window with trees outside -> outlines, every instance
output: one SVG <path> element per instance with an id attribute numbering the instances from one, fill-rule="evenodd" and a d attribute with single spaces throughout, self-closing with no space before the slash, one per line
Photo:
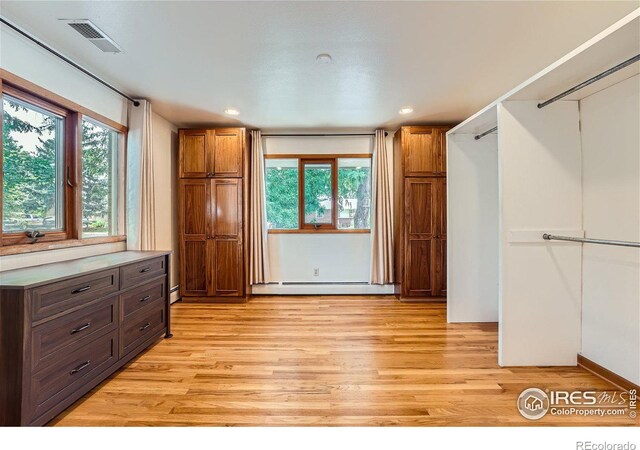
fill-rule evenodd
<path id="1" fill-rule="evenodd" d="M 294 156 L 276 155 L 268 155 L 265 161 L 267 227 L 272 232 L 369 232 L 371 220 L 371 155 L 298 155 Z"/>
<path id="2" fill-rule="evenodd" d="M 47 242 L 69 240 L 69 245 L 98 242 L 100 238 L 118 235 L 118 224 L 123 222 L 123 210 L 118 207 L 118 197 L 125 179 L 118 174 L 118 156 L 121 151 L 126 128 L 114 123 L 115 129 L 72 108 L 76 105 L 35 86 L 33 94 L 6 82 L 2 76 L 2 170 L 0 174 L 1 194 L 0 201 L 1 205 L 0 254 L 9 254 L 50 248 Z M 84 240 L 75 243 L 70 240 Z"/>
<path id="3" fill-rule="evenodd" d="M 118 133 L 106 126 L 92 120 L 84 119 L 82 125 L 82 237 L 108 236 L 116 233 L 118 221 L 117 197 L 118 191 L 117 175 L 118 165 Z"/>

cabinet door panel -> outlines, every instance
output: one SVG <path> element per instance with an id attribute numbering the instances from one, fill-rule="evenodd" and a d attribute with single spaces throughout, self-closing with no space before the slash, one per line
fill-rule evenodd
<path id="1" fill-rule="evenodd" d="M 241 246 L 240 242 L 236 239 L 216 239 L 212 241 L 214 248 L 214 268 L 213 273 L 214 283 L 214 295 L 219 296 L 242 296 L 243 289 L 242 274 L 243 269 L 242 265 Z"/>
<path id="2" fill-rule="evenodd" d="M 207 176 L 208 165 L 206 132 L 203 130 L 180 130 L 180 177 L 203 178 Z"/>
<path id="3" fill-rule="evenodd" d="M 433 275 L 432 264 L 433 258 L 432 254 L 433 246 L 432 239 L 413 239 L 409 238 L 407 241 L 405 267 L 405 295 L 409 297 L 414 296 L 429 296 L 433 295 Z"/>
<path id="4" fill-rule="evenodd" d="M 407 127 L 402 129 L 402 136 L 404 152 L 404 158 L 405 176 L 409 177 L 414 176 L 423 176 L 434 175 L 437 171 L 436 162 L 436 158 L 434 154 L 434 140 L 438 136 L 434 136 L 433 129 L 429 127 Z"/>
<path id="5" fill-rule="evenodd" d="M 212 233 L 213 237 L 235 237 L 239 239 L 242 233 L 242 180 L 238 179 L 212 179 L 211 189 Z"/>
<path id="6" fill-rule="evenodd" d="M 180 273 L 181 279 L 181 294 L 187 296 L 194 295 L 206 295 L 209 290 L 209 277 L 210 265 L 208 255 L 207 243 L 209 234 L 210 180 L 180 180 L 180 211 L 181 251 L 182 269 Z"/>
<path id="7" fill-rule="evenodd" d="M 407 228 L 406 232 L 410 235 L 426 235 L 430 236 L 436 233 L 437 222 L 438 218 L 436 201 L 437 179 L 433 178 L 411 178 L 405 180 L 405 216 Z"/>
<path id="8" fill-rule="evenodd" d="M 434 129 L 434 141 L 433 150 L 436 160 L 436 166 L 435 168 L 438 174 L 446 174 L 446 129 Z"/>
<path id="9" fill-rule="evenodd" d="M 243 149 L 244 133 L 242 129 L 216 129 L 215 134 L 213 148 L 213 168 L 214 176 L 231 177 L 242 177 L 243 157 Z"/>
<path id="10" fill-rule="evenodd" d="M 434 295 L 439 296 L 447 296 L 447 242 L 446 238 L 434 239 L 435 250 L 434 253 L 434 260 L 432 264 L 434 268 L 434 279 L 435 277 Z"/>
<path id="11" fill-rule="evenodd" d="M 447 232 L 447 185 L 446 178 L 442 178 L 439 182 L 438 191 L 437 211 L 438 217 L 438 228 L 435 233 L 440 236 L 446 236 Z"/>

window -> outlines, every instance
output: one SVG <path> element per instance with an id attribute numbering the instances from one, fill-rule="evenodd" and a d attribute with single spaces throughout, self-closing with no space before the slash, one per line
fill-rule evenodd
<path id="1" fill-rule="evenodd" d="M 106 126 L 92 120 L 84 119 L 82 125 L 82 237 L 108 236 L 116 234 L 118 222 L 117 196 L 118 192 L 118 133 Z"/>
<path id="2" fill-rule="evenodd" d="M 367 158 L 339 158 L 338 163 L 338 229 L 370 229 L 371 213 L 370 209 L 371 205 L 371 159 Z"/>
<path id="3" fill-rule="evenodd" d="M 28 242 L 24 233 L 36 230 L 51 240 L 65 238 L 65 214 L 66 210 L 65 197 L 65 120 L 66 112 L 52 105 L 47 105 L 43 102 L 32 103 L 28 101 L 29 96 L 2 94 L 3 122 L 2 228 L 3 240 L 9 243 L 19 243 Z"/>
<path id="4" fill-rule="evenodd" d="M 7 72 L 2 70 L 0 81 L 2 113 L 2 170 L 0 174 L 0 255 L 16 254 L 47 249 L 126 240 L 118 232 L 123 230 L 124 218 L 123 196 L 125 179 L 122 172 L 126 127 L 80 106 Z"/>
<path id="5" fill-rule="evenodd" d="M 299 225 L 299 194 L 298 163 L 297 159 L 267 159 L 265 166 L 267 225 L 268 229 L 297 229 Z"/>
<path id="6" fill-rule="evenodd" d="M 371 163 L 370 155 L 296 155 L 275 155 L 266 157 L 265 173 L 268 230 L 275 232 L 370 232 Z"/>

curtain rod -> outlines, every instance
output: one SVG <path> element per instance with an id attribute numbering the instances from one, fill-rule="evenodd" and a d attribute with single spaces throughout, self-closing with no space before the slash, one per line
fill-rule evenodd
<path id="1" fill-rule="evenodd" d="M 542 108 L 570 94 L 587 86 L 620 70 L 625 67 L 634 63 L 640 60 L 640 54 L 635 56 L 603 72 L 571 88 L 559 94 L 552 98 L 537 105 L 538 108 Z"/>
<path id="2" fill-rule="evenodd" d="M 140 102 L 119 90 L 113 86 L 87 70 L 36 38 L 17 26 L 11 23 L 4 18 L 0 16 L 0 22 L 6 25 L 15 31 L 62 60 L 93 79 L 132 102 L 135 107 L 139 107 Z"/>
<path id="3" fill-rule="evenodd" d="M 312 134 L 305 134 L 301 133 L 299 134 L 294 133 L 290 134 L 262 134 L 261 137 L 346 137 L 369 136 L 375 136 L 375 133 L 334 133 Z M 385 131 L 385 136 L 388 136 L 388 132 Z"/>

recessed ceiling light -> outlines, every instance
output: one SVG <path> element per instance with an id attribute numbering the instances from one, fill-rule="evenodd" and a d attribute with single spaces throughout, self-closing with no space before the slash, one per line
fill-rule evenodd
<path id="1" fill-rule="evenodd" d="M 239 115 L 241 113 L 236 109 L 232 108 L 228 108 L 224 110 L 225 114 L 235 116 Z"/>
<path id="2" fill-rule="evenodd" d="M 328 64 L 332 62 L 332 56 L 326 53 L 322 53 L 322 54 L 317 55 L 316 60 L 321 63 L 326 64 Z"/>
<path id="3" fill-rule="evenodd" d="M 404 115 L 409 114 L 413 112 L 413 108 L 409 107 L 404 107 L 399 110 L 399 114 Z"/>

